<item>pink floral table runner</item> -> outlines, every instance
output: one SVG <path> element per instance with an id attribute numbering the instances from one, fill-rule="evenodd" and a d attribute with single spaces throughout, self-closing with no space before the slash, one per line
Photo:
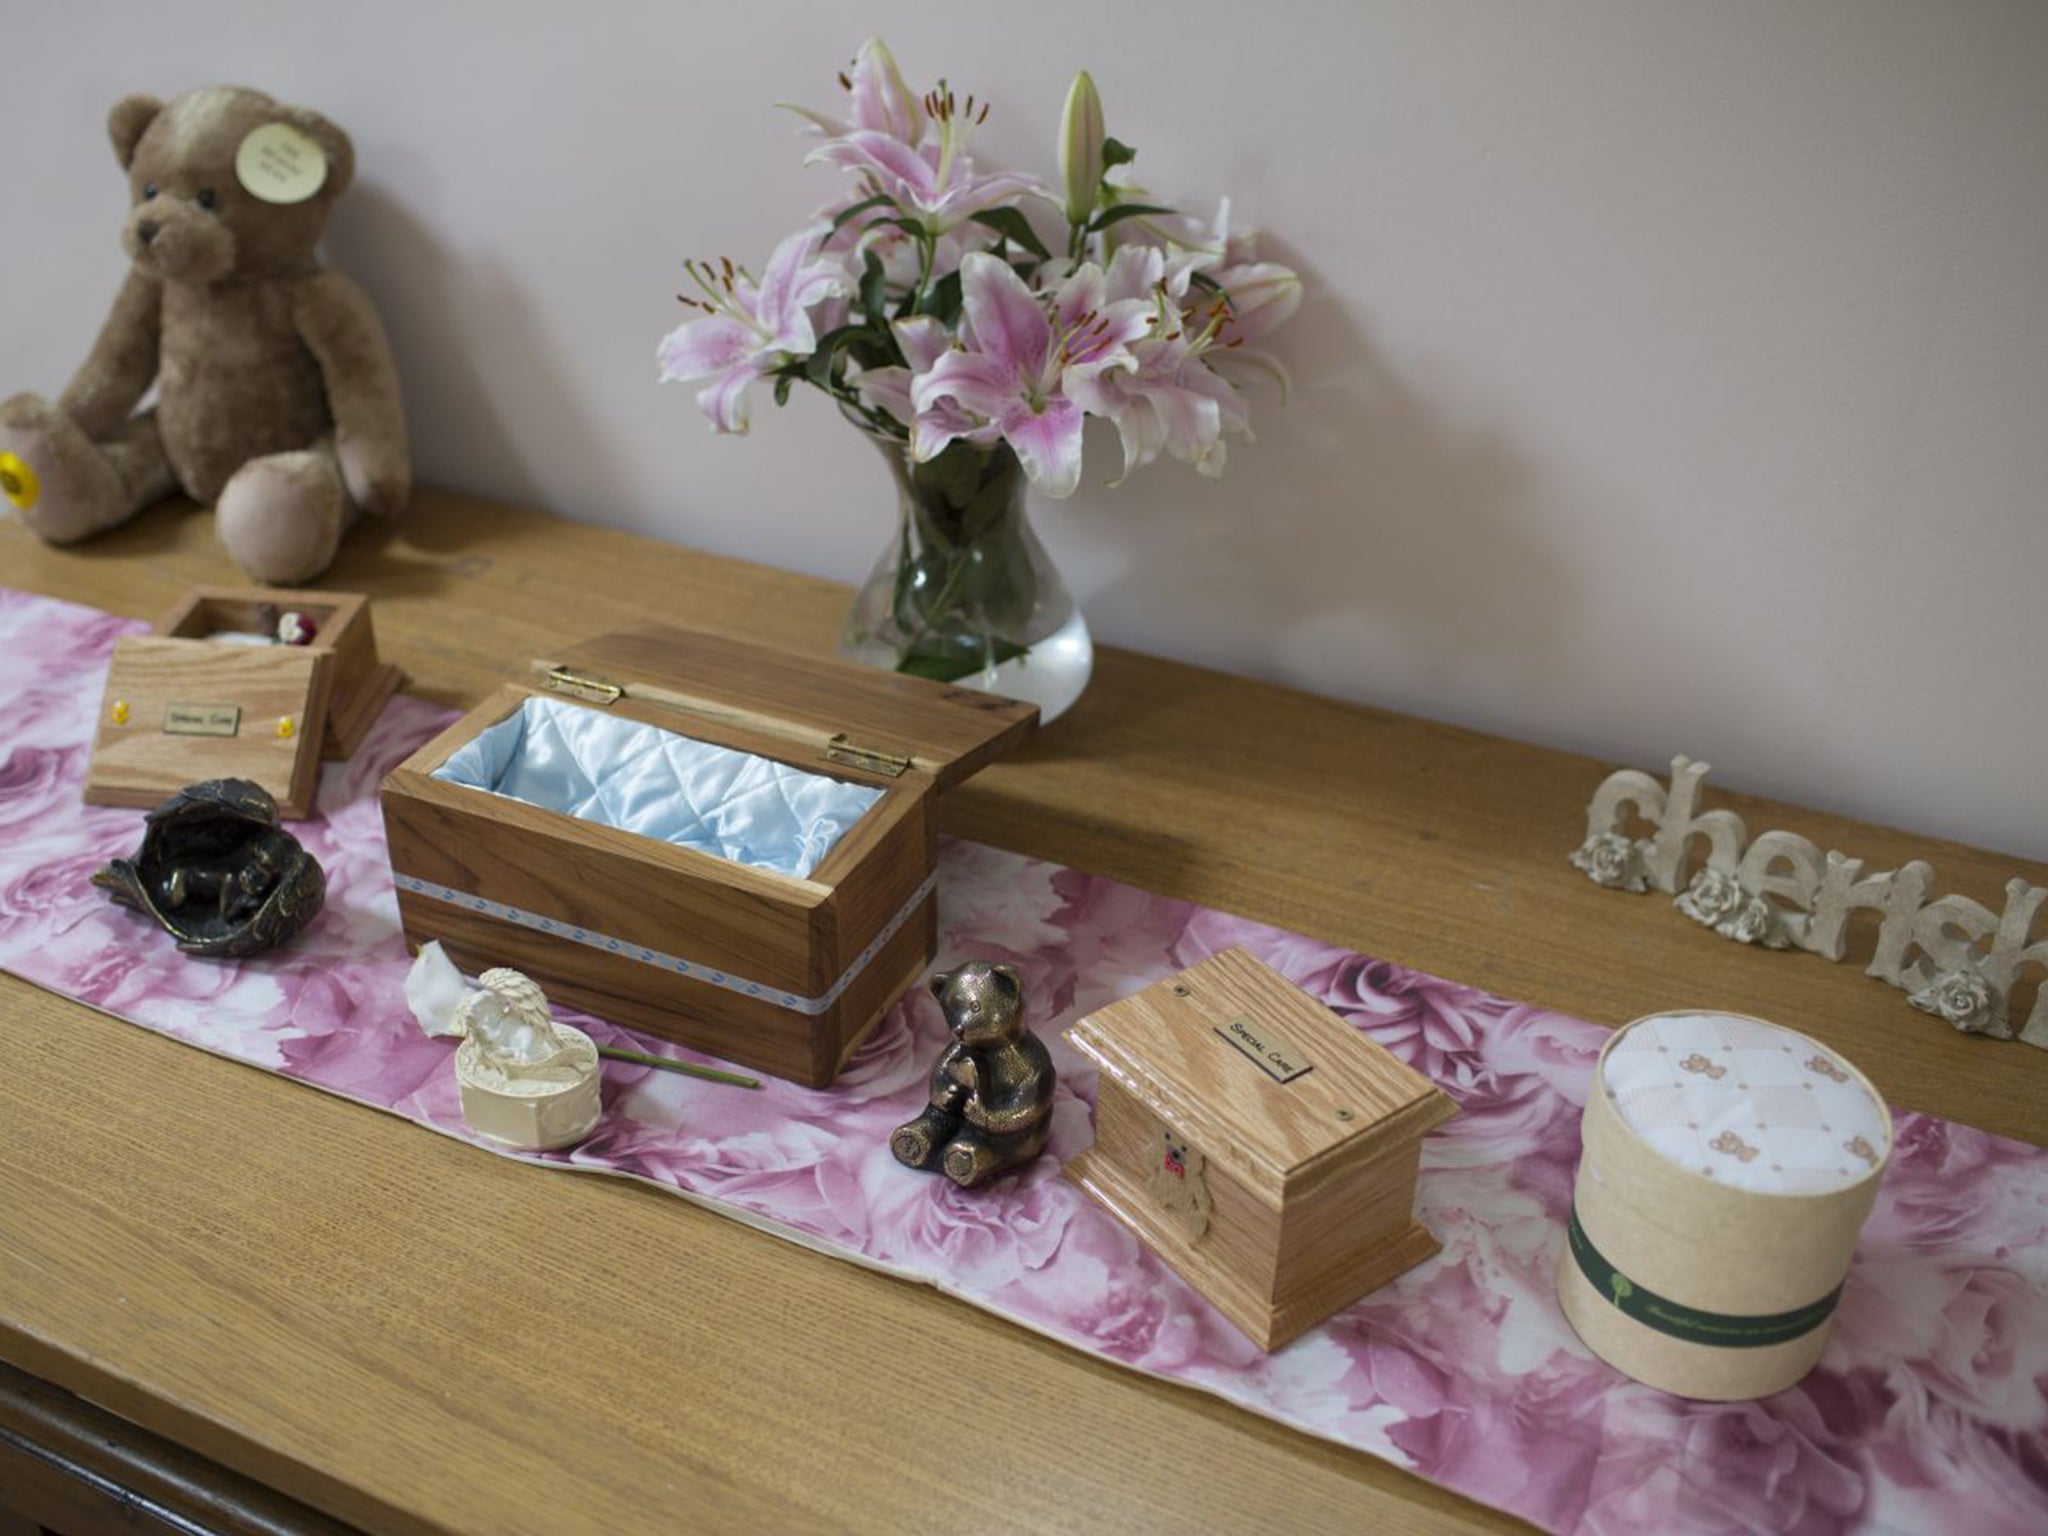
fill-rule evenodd
<path id="1" fill-rule="evenodd" d="M 921 991 L 896 1010 L 831 1091 L 774 1082 L 753 1094 L 608 1062 L 605 1121 L 581 1148 L 532 1161 L 633 1175 L 825 1252 L 926 1282 L 1066 1343 L 1382 1458 L 1554 1532 L 1954 1532 L 2039 1536 L 2048 1529 L 2048 1152 L 1922 1114 L 1897 1115 L 1897 1155 L 1863 1239 L 1823 1364 L 1801 1385 L 1757 1404 L 1692 1404 L 1631 1383 L 1587 1355 L 1563 1319 L 1551 1287 L 1578 1149 L 1578 1116 L 1604 1029 L 1284 932 L 980 845 L 952 842 L 941 855 L 942 965 L 977 955 L 1017 965 L 1062 1077 L 1049 1158 L 973 1197 L 892 1163 L 886 1133 L 917 1107 L 945 1026 Z M 1426 1143 L 1419 1215 L 1443 1243 L 1442 1255 L 1267 1358 L 1056 1171 L 1092 1138 L 1093 1072 L 1059 1032 L 1080 1015 L 1232 944 L 1249 948 L 1439 1084 L 1462 1111 Z M 0 590 L 0 649 L 23 680 L 0 712 L 0 968 L 153 1030 L 464 1138 L 447 1045 L 421 1036 L 400 997 L 407 966 L 374 789 L 384 773 L 447 718 L 418 700 L 396 699 L 352 761 L 326 767 L 316 820 L 296 829 L 329 876 L 325 911 L 288 951 L 234 964 L 194 961 L 87 884 L 93 870 L 136 844 L 141 813 L 83 807 L 80 794 L 107 655 L 115 638 L 141 626 L 61 602 Z M 599 1039 L 671 1051 L 600 1021 L 578 1020 Z"/>

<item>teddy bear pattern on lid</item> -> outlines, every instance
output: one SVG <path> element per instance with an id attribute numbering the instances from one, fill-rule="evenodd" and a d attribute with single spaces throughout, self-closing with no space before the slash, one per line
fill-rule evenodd
<path id="1" fill-rule="evenodd" d="M 1601 1086 L 1622 1120 L 1648 1147 L 1673 1164 L 1733 1187 L 1764 1193 L 1815 1194 L 1853 1185 L 1885 1162 L 1890 1150 L 1890 1116 L 1865 1080 L 1836 1053 L 1798 1032 L 1752 1018 L 1702 1012 L 1654 1015 L 1628 1026 L 1605 1054 Z"/>

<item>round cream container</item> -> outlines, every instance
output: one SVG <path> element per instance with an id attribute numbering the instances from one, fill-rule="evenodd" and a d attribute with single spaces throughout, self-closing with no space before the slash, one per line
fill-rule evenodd
<path id="1" fill-rule="evenodd" d="M 1802 1034 L 1747 1016 L 1701 1011 L 1653 1014 L 1616 1031 L 1600 1054 L 1582 1122 L 1583 1150 L 1557 1279 L 1566 1318 L 1593 1353 L 1638 1381 L 1689 1398 L 1730 1401 L 1763 1397 L 1796 1383 L 1819 1360 L 1860 1231 L 1871 1209 L 1891 1150 L 1891 1118 L 1874 1087 L 1837 1053 Z"/>

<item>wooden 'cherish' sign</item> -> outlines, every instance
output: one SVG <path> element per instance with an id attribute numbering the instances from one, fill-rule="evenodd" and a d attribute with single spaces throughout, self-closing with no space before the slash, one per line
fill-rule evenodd
<path id="1" fill-rule="evenodd" d="M 2018 878 L 2008 881 L 2002 914 L 1958 894 L 1928 899 L 1935 874 L 1930 863 L 1913 859 L 1894 871 L 1866 874 L 1863 863 L 1789 832 L 1766 831 L 1752 840 L 1740 816 L 1725 809 L 1698 811 L 1699 792 L 1710 765 L 1675 757 L 1669 788 L 1637 770 L 1620 770 L 1603 781 L 1589 805 L 1586 839 L 1569 860 L 1600 886 L 1637 893 L 1655 889 L 1675 896 L 1677 909 L 1726 938 L 1772 948 L 1799 948 L 1837 962 L 1844 957 L 1849 917 L 1860 909 L 1880 914 L 1875 951 L 1865 973 L 1906 991 L 1913 1006 L 1943 1019 L 1961 1031 L 2048 1047 L 2048 985 L 2041 985 L 2024 1026 L 2016 1031 L 2010 1016 L 2015 984 L 2024 965 L 2048 969 L 2048 935 L 2029 943 L 2048 891 Z M 1625 830 L 1631 812 L 1654 826 L 1653 836 L 1632 838 Z M 1705 864 L 1691 871 L 1694 840 L 1707 844 Z"/>

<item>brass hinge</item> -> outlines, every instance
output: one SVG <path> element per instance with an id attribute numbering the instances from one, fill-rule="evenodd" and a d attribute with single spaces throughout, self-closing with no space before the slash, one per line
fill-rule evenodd
<path id="1" fill-rule="evenodd" d="M 831 737 L 824 752 L 825 759 L 878 773 L 891 778 L 899 777 L 913 766 L 913 759 L 860 747 L 852 743 L 844 732 Z"/>
<path id="2" fill-rule="evenodd" d="M 604 679 L 575 672 L 566 667 L 556 666 L 547 671 L 545 678 L 548 687 L 553 691 L 566 694 L 586 701 L 608 705 L 615 703 L 624 693 L 623 687 Z"/>

